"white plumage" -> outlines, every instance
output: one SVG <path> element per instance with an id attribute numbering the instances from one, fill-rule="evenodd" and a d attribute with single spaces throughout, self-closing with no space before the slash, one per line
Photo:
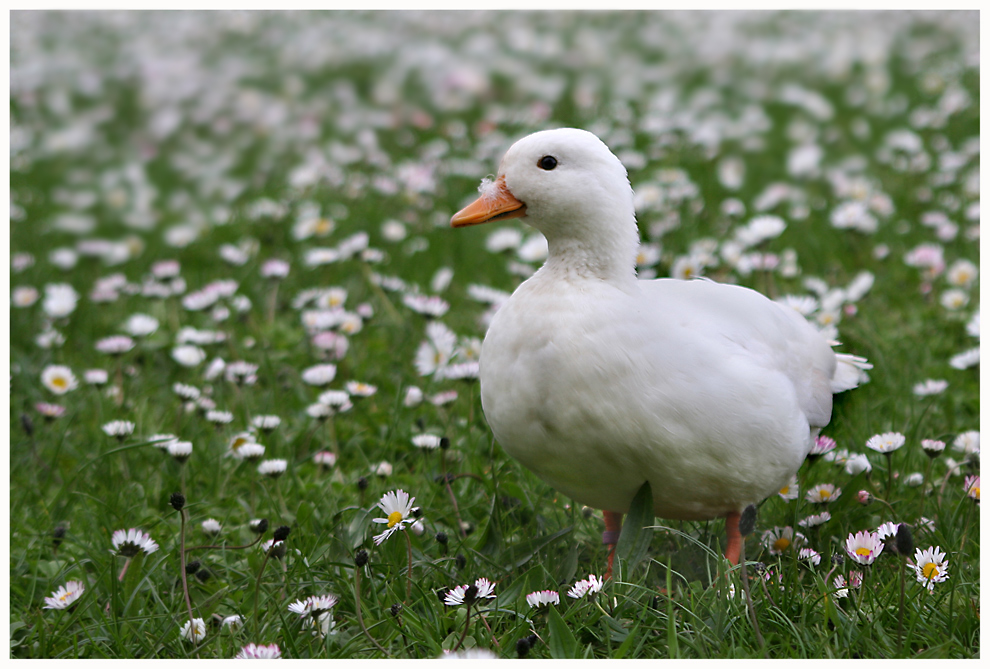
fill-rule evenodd
<path id="1" fill-rule="evenodd" d="M 487 420 L 502 447 L 554 488 L 585 505 L 623 514 L 643 481 L 650 480 L 656 516 L 674 519 L 704 519 L 729 516 L 781 489 L 802 464 L 820 428 L 830 421 L 833 394 L 856 386 L 869 366 L 862 358 L 835 354 L 828 342 L 796 312 L 749 289 L 705 280 L 637 280 L 633 267 L 639 240 L 631 188 L 623 165 L 595 135 L 574 128 L 538 132 L 516 142 L 505 155 L 495 182 L 478 201 L 455 215 L 451 223 L 457 227 L 519 216 L 546 236 L 550 251 L 546 264 L 515 291 L 493 317 L 481 351 L 481 399 Z"/>

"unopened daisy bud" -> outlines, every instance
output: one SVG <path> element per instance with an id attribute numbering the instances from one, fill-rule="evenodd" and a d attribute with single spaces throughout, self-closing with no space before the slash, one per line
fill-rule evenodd
<path id="1" fill-rule="evenodd" d="M 398 616 L 402 609 L 402 603 L 394 603 L 390 608 L 390 612 L 393 617 Z"/>
<path id="2" fill-rule="evenodd" d="M 447 588 L 441 588 L 434 592 L 441 603 L 445 603 L 446 597 L 450 590 Z"/>
<path id="3" fill-rule="evenodd" d="M 360 491 L 367 489 L 369 484 L 367 479 L 362 476 L 357 481 L 357 486 Z"/>
<path id="4" fill-rule="evenodd" d="M 448 541 L 448 537 L 446 533 L 442 531 L 436 532 L 435 538 L 437 542 L 442 545 L 447 545 Z"/>
<path id="5" fill-rule="evenodd" d="M 445 437 L 440 438 L 440 442 L 439 446 L 442 450 L 446 450 L 450 448 L 450 442 L 449 438 Z"/>
<path id="6" fill-rule="evenodd" d="M 457 569 L 459 570 L 463 569 L 466 565 L 466 559 L 464 555 L 459 553 L 455 557 L 455 564 Z"/>
<path id="7" fill-rule="evenodd" d="M 249 526 L 252 532 L 257 534 L 262 535 L 267 531 L 269 523 L 267 519 L 254 519 L 249 522 Z"/>
<path id="8" fill-rule="evenodd" d="M 196 572 L 195 575 L 198 580 L 205 583 L 212 575 L 212 574 L 208 569 L 204 568 Z"/>
<path id="9" fill-rule="evenodd" d="M 527 655 L 531 647 L 528 638 L 524 637 L 517 640 L 516 645 L 516 650 L 518 658 L 522 659 Z"/>
<path id="10" fill-rule="evenodd" d="M 470 584 L 466 589 L 464 593 L 464 603 L 469 606 L 473 604 L 476 600 L 478 595 L 478 588 L 475 584 Z"/>
<path id="11" fill-rule="evenodd" d="M 64 526 L 58 525 L 53 531 L 53 547 L 58 548 L 66 534 L 67 530 Z"/>
<path id="12" fill-rule="evenodd" d="M 32 437 L 34 433 L 34 425 L 33 421 L 29 415 L 25 413 L 21 413 L 21 423 L 24 430 L 28 437 Z"/>
<path id="13" fill-rule="evenodd" d="M 186 573 L 191 575 L 196 573 L 200 569 L 201 563 L 197 560 L 198 561 L 193 561 L 186 564 L 185 569 Z"/>
<path id="14" fill-rule="evenodd" d="M 841 566 L 845 560 L 845 556 L 842 554 L 837 552 L 832 554 L 832 563 L 837 566 Z"/>
<path id="15" fill-rule="evenodd" d="M 912 534 L 909 526 L 902 522 L 898 527 L 895 539 L 895 547 L 898 553 L 902 555 L 911 555 L 914 551 L 914 544 Z"/>
<path id="16" fill-rule="evenodd" d="M 286 548 L 284 542 L 272 540 L 261 543 L 261 550 L 273 559 L 281 559 L 286 554 Z"/>
<path id="17" fill-rule="evenodd" d="M 357 551 L 354 558 L 355 564 L 359 568 L 364 566 L 368 563 L 369 557 L 367 551 L 363 549 Z"/>
<path id="18" fill-rule="evenodd" d="M 185 504 L 186 500 L 184 495 L 180 492 L 176 492 L 171 494 L 170 499 L 170 503 L 173 508 L 178 511 L 182 510 Z"/>
<path id="19" fill-rule="evenodd" d="M 860 490 L 857 494 L 857 499 L 860 504 L 865 506 L 870 504 L 873 499 L 872 494 L 865 490 Z"/>
<path id="20" fill-rule="evenodd" d="M 287 538 L 291 531 L 291 527 L 282 525 L 284 526 L 277 527 L 273 534 L 273 538 L 277 541 L 283 541 Z"/>

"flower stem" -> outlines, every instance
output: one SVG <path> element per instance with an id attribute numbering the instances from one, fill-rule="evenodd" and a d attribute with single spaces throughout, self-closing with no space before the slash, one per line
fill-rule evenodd
<path id="1" fill-rule="evenodd" d="M 355 607 L 357 619 L 360 627 L 365 636 L 371 641 L 373 645 L 379 649 L 384 655 L 388 656 L 388 652 L 371 636 L 363 620 L 361 604 L 360 583 L 360 573 L 361 567 L 355 567 Z"/>
<path id="2" fill-rule="evenodd" d="M 467 536 L 460 514 L 456 498 L 454 494 L 448 477 L 446 465 L 445 450 L 441 449 L 441 465 L 444 484 L 450 497 L 454 511 L 458 524 L 458 529 L 462 538 Z"/>
<path id="3" fill-rule="evenodd" d="M 180 574 L 182 582 L 184 598 L 189 616 L 190 624 L 190 630 L 194 630 L 194 618 L 189 591 L 187 578 L 185 556 L 185 511 L 180 509 Z"/>
<path id="4" fill-rule="evenodd" d="M 471 611 L 471 605 L 469 604 L 467 608 L 465 620 L 465 626 L 461 636 L 456 646 L 452 650 L 451 652 L 455 652 L 460 649 L 466 637 L 469 627 Z"/>
<path id="5" fill-rule="evenodd" d="M 408 565 L 406 589 L 406 598 L 402 604 L 406 604 L 411 598 L 411 587 L 413 563 L 412 562 L 412 549 L 411 540 L 408 532 L 404 532 L 407 543 Z"/>
<path id="6" fill-rule="evenodd" d="M 253 619 L 254 623 L 255 633 L 257 635 L 259 630 L 258 613 L 258 603 L 261 580 L 270 555 L 270 550 L 265 552 L 266 553 L 262 564 L 258 574 L 254 596 Z"/>

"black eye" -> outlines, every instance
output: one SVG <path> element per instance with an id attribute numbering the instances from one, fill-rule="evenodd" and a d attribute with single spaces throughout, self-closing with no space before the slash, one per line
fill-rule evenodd
<path id="1" fill-rule="evenodd" d="M 539 160 L 537 164 L 541 169 L 549 171 L 554 169 L 557 165 L 557 160 L 552 156 L 548 155 L 543 157 Z"/>

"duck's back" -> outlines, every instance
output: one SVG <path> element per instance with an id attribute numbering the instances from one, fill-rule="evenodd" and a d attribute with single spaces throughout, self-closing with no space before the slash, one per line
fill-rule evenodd
<path id="1" fill-rule="evenodd" d="M 481 361 L 481 389 L 485 415 L 503 448 L 560 491 L 589 506 L 623 512 L 643 480 L 651 480 L 657 516 L 672 518 L 707 518 L 726 515 L 783 487 L 802 462 L 819 427 L 827 424 L 831 410 L 830 382 L 836 366 L 835 356 L 821 336 L 796 313 L 748 289 L 705 281 L 635 281 L 621 290 L 603 281 L 561 280 L 543 273 L 524 283 L 495 316 L 485 340 Z"/>

